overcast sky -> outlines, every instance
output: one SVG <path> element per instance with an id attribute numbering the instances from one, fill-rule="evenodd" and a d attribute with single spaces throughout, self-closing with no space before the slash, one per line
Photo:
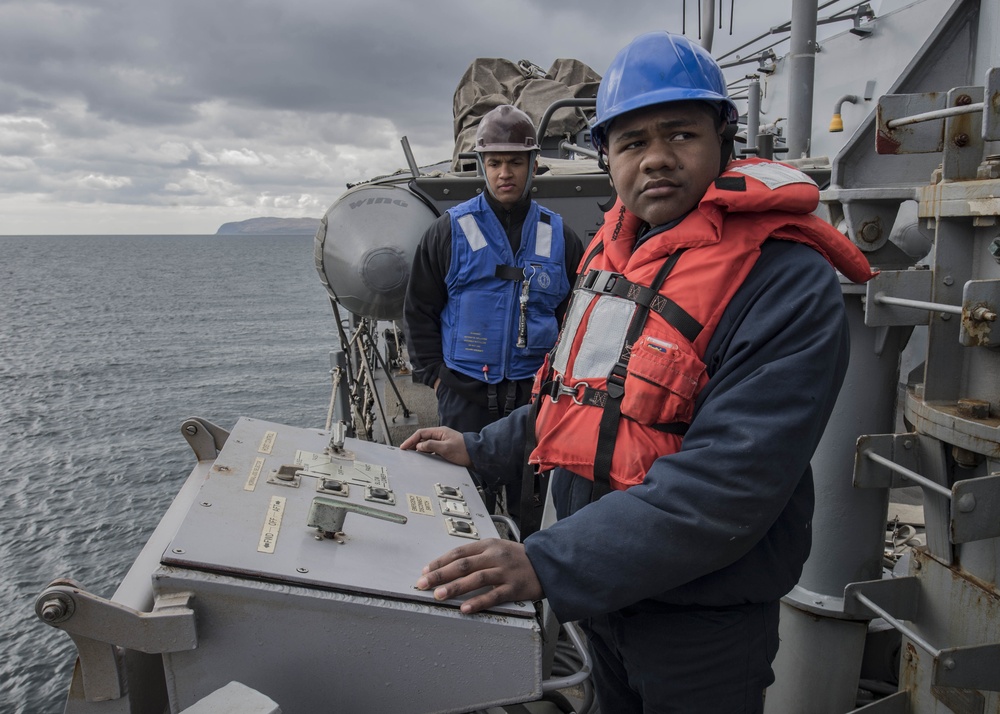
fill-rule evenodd
<path id="1" fill-rule="evenodd" d="M 616 51 L 636 35 L 655 28 L 681 32 L 681 1 L 509 0 L 503 2 L 366 0 L 56 0 L 0 0 L 0 234 L 213 233 L 221 223 L 261 216 L 320 217 L 348 184 L 406 166 L 399 139 L 406 134 L 419 165 L 450 159 L 452 148 L 452 95 L 462 74 L 475 57 L 525 58 L 547 69 L 556 58 L 577 58 L 602 75 Z M 730 2 L 723 3 L 723 30 L 715 30 L 715 50 L 727 49 L 789 18 L 791 0 L 735 3 L 739 38 L 728 37 Z M 688 36 L 697 36 L 695 0 L 687 0 Z"/>

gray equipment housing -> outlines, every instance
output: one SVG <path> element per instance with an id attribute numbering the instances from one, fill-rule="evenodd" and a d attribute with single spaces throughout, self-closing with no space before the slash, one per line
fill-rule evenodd
<path id="1" fill-rule="evenodd" d="M 82 656 L 74 681 L 76 709 L 114 700 L 113 711 L 182 711 L 236 681 L 277 702 L 285 714 L 318 712 L 464 712 L 542 697 L 542 628 L 533 603 L 509 603 L 476 615 L 461 614 L 458 600 L 440 602 L 414 586 L 424 564 L 458 545 L 498 534 L 467 470 L 434 457 L 340 436 L 343 429 L 327 432 L 241 418 L 230 435 L 194 418 L 183 427 L 201 461 L 111 602 L 62 581 L 54 582 L 36 601 L 38 617 L 72 635 Z M 222 449 L 213 459 L 213 442 Z"/>

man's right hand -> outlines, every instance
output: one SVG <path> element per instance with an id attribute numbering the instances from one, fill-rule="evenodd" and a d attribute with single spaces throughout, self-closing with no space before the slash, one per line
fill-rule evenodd
<path id="1" fill-rule="evenodd" d="M 471 467 L 472 463 L 466 448 L 462 433 L 450 428 L 440 426 L 419 429 L 404 441 L 399 447 L 404 450 L 414 450 L 419 452 L 437 455 L 452 463 L 462 466 Z"/>

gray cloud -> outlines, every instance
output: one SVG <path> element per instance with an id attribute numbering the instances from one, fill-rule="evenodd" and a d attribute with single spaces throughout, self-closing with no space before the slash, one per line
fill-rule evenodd
<path id="1" fill-rule="evenodd" d="M 605 1 L 525 0 L 488 4 L 454 0 L 428 2 L 317 0 L 173 0 L 164 3 L 135 0 L 7 0 L 0 3 L 0 213 L 1 232 L 58 232 L 73 210 L 79 214 L 71 223 L 87 233 L 88 207 L 101 215 L 94 230 L 109 231 L 117 206 L 148 207 L 159 222 L 170 222 L 173 207 L 179 227 L 212 231 L 219 222 L 261 215 L 320 215 L 349 183 L 405 165 L 398 138 L 406 133 L 420 163 L 430 164 L 451 156 L 452 96 L 458 79 L 476 56 L 528 59 L 546 68 L 559 57 L 576 57 L 602 74 L 615 52 L 637 33 L 656 28 L 680 30 L 680 4 L 646 1 L 634 2 L 617 18 Z M 137 211 L 121 213 L 120 233 L 135 231 Z M 688 1 L 691 30 L 694 0 Z"/>

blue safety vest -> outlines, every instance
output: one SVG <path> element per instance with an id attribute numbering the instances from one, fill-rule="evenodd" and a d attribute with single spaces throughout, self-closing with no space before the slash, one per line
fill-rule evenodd
<path id="1" fill-rule="evenodd" d="M 448 300 L 441 315 L 443 356 L 447 368 L 488 383 L 532 378 L 556 340 L 559 327 L 554 311 L 569 292 L 570 286 L 565 267 L 562 218 L 532 201 L 523 225 L 520 249 L 514 256 L 506 232 L 485 198 L 481 195 L 451 209 L 452 259 L 446 278 Z M 526 310 L 526 347 L 517 347 L 522 287 L 526 279 L 528 283 Z"/>

